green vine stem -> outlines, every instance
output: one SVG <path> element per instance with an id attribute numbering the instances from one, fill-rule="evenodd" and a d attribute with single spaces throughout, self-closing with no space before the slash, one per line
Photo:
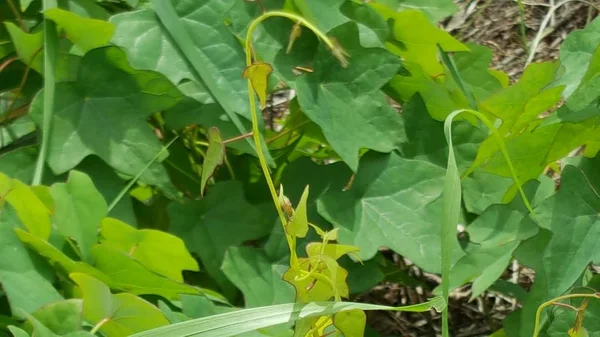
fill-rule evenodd
<path id="1" fill-rule="evenodd" d="M 600 299 L 600 293 L 593 294 L 571 294 L 558 297 L 543 303 L 538 308 L 536 314 L 534 329 L 533 337 L 539 337 L 540 328 L 541 314 L 546 307 L 553 305 L 557 302 L 560 301 L 573 298 L 591 298 Z"/>
<path id="2" fill-rule="evenodd" d="M 248 79 L 248 95 L 252 120 L 252 134 L 261 168 L 265 177 L 271 195 L 280 220 L 284 230 L 291 256 L 290 260 L 291 268 L 300 269 L 295 247 L 295 237 L 287 234 L 286 227 L 288 223 L 282 207 L 265 158 L 261 143 L 261 136 L 258 125 L 258 117 L 253 87 L 250 79 Z M 252 35 L 260 23 L 271 17 L 282 17 L 287 18 L 309 29 L 322 41 L 323 41 L 332 52 L 335 57 L 345 64 L 344 52 L 328 37 L 315 26 L 301 16 L 292 13 L 281 11 L 270 11 L 262 14 L 251 22 L 247 32 L 245 43 L 246 63 L 246 67 L 252 66 L 253 62 Z"/>

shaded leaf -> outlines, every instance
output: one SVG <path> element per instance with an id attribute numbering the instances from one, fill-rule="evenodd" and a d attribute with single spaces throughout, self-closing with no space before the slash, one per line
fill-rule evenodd
<path id="1" fill-rule="evenodd" d="M 454 2 L 450 0 L 377 0 L 374 2 L 384 4 L 397 11 L 400 10 L 409 10 L 416 9 L 422 11 L 433 24 L 437 24 L 440 20 L 457 12 L 458 8 Z"/>
<path id="2" fill-rule="evenodd" d="M 79 299 L 71 299 L 67 300 L 61 301 L 51 303 L 39 309 L 31 315 L 50 330 L 57 335 L 65 335 L 82 330 L 82 316 L 83 302 Z"/>
<path id="3" fill-rule="evenodd" d="M 134 176 L 144 168 L 163 147 L 146 124 L 146 119 L 152 113 L 172 107 L 181 97 L 180 92 L 161 75 L 155 72 L 135 70 L 129 66 L 124 52 L 115 47 L 107 47 L 92 50 L 84 56 L 79 72 L 77 81 L 58 83 L 55 94 L 62 99 L 56 101 L 48 155 L 48 164 L 56 174 L 60 174 L 72 168 L 89 155 L 95 154 L 119 172 Z M 172 196 L 176 195 L 163 167 L 156 163 L 142 174 L 141 181 L 158 187 Z M 37 124 L 41 126 L 43 97 L 40 93 L 34 101 L 30 112 Z"/>
<path id="4" fill-rule="evenodd" d="M 218 281 L 221 286 L 227 287 L 227 279 L 220 269 L 225 253 L 229 247 L 239 245 L 246 241 L 260 238 L 269 233 L 273 218 L 262 213 L 260 208 L 249 203 L 244 197 L 242 186 L 238 181 L 216 183 L 203 200 L 195 201 L 185 201 L 181 203 L 171 203 L 168 207 L 168 212 L 171 218 L 171 224 L 170 231 L 183 239 L 190 251 L 197 254 L 210 275 Z"/>
<path id="5" fill-rule="evenodd" d="M 282 276 L 289 266 L 278 264 L 272 264 L 264 253 L 257 249 L 248 247 L 232 247 L 226 252 L 221 269 L 225 274 L 243 293 L 246 307 L 254 307 L 277 304 L 288 303 L 294 299 L 294 291 L 291 285 L 282 280 Z"/>

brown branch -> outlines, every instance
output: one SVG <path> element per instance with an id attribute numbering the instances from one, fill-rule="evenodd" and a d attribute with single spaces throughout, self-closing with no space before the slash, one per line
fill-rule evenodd
<path id="1" fill-rule="evenodd" d="M 10 7 L 12 12 L 16 19 L 19 24 L 19 25 L 24 32 L 28 32 L 28 31 L 19 13 L 19 12 L 15 6 L 13 0 L 8 0 L 9 7 Z"/>

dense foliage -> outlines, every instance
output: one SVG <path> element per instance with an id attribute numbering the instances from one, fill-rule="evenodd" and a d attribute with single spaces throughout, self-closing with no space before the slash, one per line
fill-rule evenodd
<path id="1" fill-rule="evenodd" d="M 375 0 L 366 2 L 349 0 L 150 0 L 8 0 L 0 3 L 0 202 L 0 336 L 295 336 L 363 336 L 367 310 L 443 311 L 443 333 L 447 337 L 448 292 L 471 282 L 473 299 L 488 290 L 506 294 L 522 304 L 493 336 L 600 336 L 600 278 L 587 267 L 600 259 L 600 19 L 569 35 L 561 47 L 559 61 L 530 64 L 515 84 L 501 71 L 489 68 L 492 52 L 484 46 L 462 43 L 435 25 L 456 10 L 451 1 Z M 383 281 L 412 283 L 409 274 L 388 273 L 395 266 L 381 254 L 382 246 L 402 256 L 426 272 L 442 274 L 444 281 L 429 302 L 398 308 L 343 302 Z M 534 285 L 526 290 L 501 278 L 513 259 L 536 272 Z M 275 113 L 271 93 L 294 92 L 285 115 Z M 458 236 L 455 230 L 458 223 L 466 230 Z"/>

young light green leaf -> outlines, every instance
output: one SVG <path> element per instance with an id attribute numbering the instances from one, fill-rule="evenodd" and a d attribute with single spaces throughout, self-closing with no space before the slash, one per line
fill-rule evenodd
<path id="1" fill-rule="evenodd" d="M 150 229 L 144 229 L 138 230 L 131 226 L 116 219 L 110 218 L 104 218 L 101 223 L 101 243 L 116 249 L 132 257 L 151 271 L 158 273 L 179 282 L 183 282 L 182 271 L 184 270 L 199 271 L 198 264 L 189 253 L 186 248 L 184 243 L 180 238 L 168 233 Z"/>
<path id="2" fill-rule="evenodd" d="M 295 236 L 301 238 L 305 237 L 308 232 L 308 228 L 307 207 L 307 203 L 309 191 L 309 186 L 306 186 L 298 204 L 294 211 L 292 216 L 286 227 L 286 232 L 290 235 Z"/>
<path id="3" fill-rule="evenodd" d="M 83 295 L 83 314 L 86 320 L 95 326 L 92 332 L 100 331 L 108 336 L 123 337 L 169 324 L 168 321 L 161 311 L 150 303 L 136 296 L 126 293 L 113 295 L 105 284 L 89 275 L 80 273 L 73 273 L 69 276 L 81 288 Z"/>
<path id="4" fill-rule="evenodd" d="M 351 311 L 345 311 L 337 313 L 333 316 L 333 322 L 335 326 L 339 332 L 343 333 L 344 337 L 363 337 L 366 324 L 366 314 L 361 310 L 353 310 Z"/>
<path id="5" fill-rule="evenodd" d="M 78 46 L 83 54 L 92 49 L 108 45 L 115 30 L 115 26 L 107 21 L 87 18 L 82 17 L 72 12 L 56 8 L 52 8 L 44 12 L 45 17 L 55 22 L 59 29 L 64 31 L 68 39 Z"/>
<path id="6" fill-rule="evenodd" d="M 15 210 L 21 222 L 28 231 L 41 239 L 46 240 L 50 236 L 51 230 L 50 210 L 46 206 L 37 196 L 33 191 L 31 187 L 27 186 L 21 182 L 13 179 L 11 188 L 4 198 Z"/>
<path id="7" fill-rule="evenodd" d="M 208 131 L 208 140 L 209 144 L 204 161 L 202 169 L 201 180 L 201 195 L 204 195 L 206 184 L 211 177 L 212 177 L 219 166 L 223 165 L 225 159 L 226 153 L 225 146 L 221 137 L 219 129 L 212 126 Z"/>
<path id="8" fill-rule="evenodd" d="M 68 239 L 72 239 L 77 243 L 80 254 L 85 262 L 91 262 L 90 249 L 98 242 L 98 231 L 100 222 L 107 212 L 107 205 L 102 195 L 98 192 L 89 176 L 83 173 L 74 170 L 69 172 L 69 177 L 66 183 L 58 183 L 53 185 L 51 191 L 56 207 L 55 211 L 53 215 L 54 222 L 60 233 Z"/>
<path id="9" fill-rule="evenodd" d="M 160 337 L 164 336 L 177 337 L 228 337 L 270 326 L 299 320 L 305 318 L 331 315 L 336 313 L 357 310 L 382 310 L 416 312 L 423 312 L 434 308 L 439 311 L 445 309 L 445 302 L 439 296 L 427 302 L 411 306 L 395 307 L 347 302 L 326 302 L 292 303 L 247 309 L 198 319 L 171 325 L 133 335 L 129 337 Z"/>
<path id="10" fill-rule="evenodd" d="M 8 22 L 4 22 L 5 27 L 11 38 L 16 51 L 25 64 L 29 65 L 38 72 L 42 74 L 43 64 L 43 53 L 40 52 L 43 47 L 44 41 L 44 31 L 39 31 L 35 33 L 29 33 L 23 32 L 16 24 L 6 21 Z"/>

